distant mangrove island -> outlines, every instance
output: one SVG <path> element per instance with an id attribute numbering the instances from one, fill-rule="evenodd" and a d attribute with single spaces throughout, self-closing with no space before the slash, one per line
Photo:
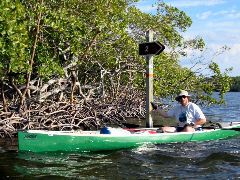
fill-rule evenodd
<path id="1" fill-rule="evenodd" d="M 233 92 L 240 92 L 240 76 L 235 76 L 237 77 L 232 77 L 232 86 L 231 84 L 230 91 Z"/>

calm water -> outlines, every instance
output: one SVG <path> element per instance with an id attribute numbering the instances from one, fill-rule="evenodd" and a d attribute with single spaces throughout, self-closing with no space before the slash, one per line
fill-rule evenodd
<path id="1" fill-rule="evenodd" d="M 7 179 L 70 179 L 157 179 L 235 179 L 240 179 L 240 138 L 232 138 L 234 139 L 208 142 L 156 145 L 143 146 L 132 150 L 124 150 L 111 152 L 97 153 L 44 153 L 40 154 L 26 153 L 18 153 L 14 150 L 6 150 L 10 148 L 0 147 L 0 177 Z M 240 93 L 229 93 L 226 95 L 227 105 L 220 107 L 216 106 L 209 108 L 204 108 L 204 111 L 210 120 L 217 121 L 240 121 Z"/>

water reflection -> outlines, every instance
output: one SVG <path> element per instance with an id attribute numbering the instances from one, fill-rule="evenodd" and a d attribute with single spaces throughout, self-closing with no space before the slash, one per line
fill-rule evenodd
<path id="1" fill-rule="evenodd" d="M 88 172 L 93 170 L 97 167 L 101 167 L 102 163 L 105 166 L 112 163 L 110 159 L 107 158 L 109 154 L 103 153 L 99 154 L 85 153 L 78 154 L 62 153 L 31 153 L 26 152 L 22 153 L 18 153 L 18 158 L 23 161 L 15 166 L 16 171 L 23 174 L 27 175 L 42 176 L 47 176 L 51 175 L 63 177 L 76 177 L 81 176 Z"/>

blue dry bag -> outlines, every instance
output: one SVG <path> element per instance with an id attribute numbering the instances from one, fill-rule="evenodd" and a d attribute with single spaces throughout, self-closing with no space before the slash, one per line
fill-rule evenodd
<path id="1" fill-rule="evenodd" d="M 111 134 L 111 133 L 108 127 L 104 127 L 100 129 L 100 134 Z"/>

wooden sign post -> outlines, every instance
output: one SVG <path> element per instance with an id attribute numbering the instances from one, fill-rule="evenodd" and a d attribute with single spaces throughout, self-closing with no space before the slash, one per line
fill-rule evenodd
<path id="1" fill-rule="evenodd" d="M 139 44 L 139 55 L 145 55 L 146 57 L 146 61 L 147 65 L 146 70 L 146 127 L 152 128 L 153 126 L 152 113 L 151 115 L 152 109 L 151 102 L 153 102 L 153 59 L 153 55 L 157 55 L 161 53 L 165 48 L 161 43 L 157 42 L 153 42 L 153 31 L 149 30 L 148 32 L 147 30 L 146 37 L 147 43 L 145 43 Z"/>
<path id="2" fill-rule="evenodd" d="M 150 127 L 149 128 L 153 127 L 153 123 L 152 116 L 151 112 L 152 112 L 151 102 L 153 102 L 153 54 L 152 56 L 151 54 L 146 56 L 146 61 L 147 65 L 146 70 L 146 127 Z M 146 38 L 147 42 L 152 42 L 153 40 L 153 31 L 151 31 L 149 30 L 146 35 Z M 148 48 L 149 50 L 149 47 Z"/>

